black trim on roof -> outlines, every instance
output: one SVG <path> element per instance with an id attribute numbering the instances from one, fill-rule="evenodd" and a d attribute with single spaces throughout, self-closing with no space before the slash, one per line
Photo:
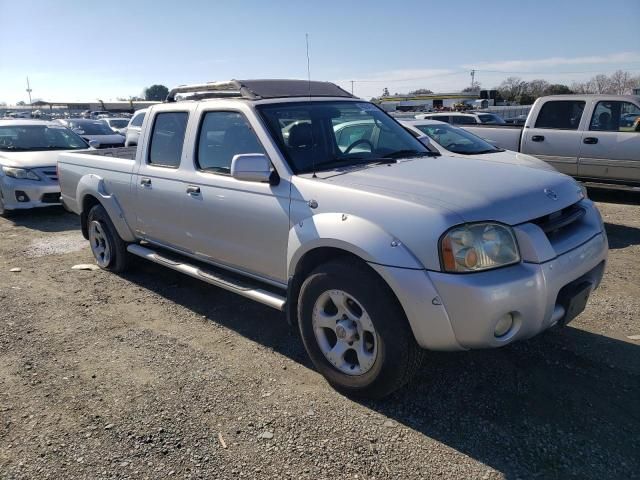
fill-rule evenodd
<path id="1" fill-rule="evenodd" d="M 356 98 L 344 89 L 330 82 L 280 79 L 259 79 L 255 80 L 233 80 L 226 82 L 216 82 L 192 85 L 184 85 L 173 88 L 169 93 L 166 99 L 169 103 L 177 101 L 176 96 L 180 94 L 191 94 L 187 98 L 191 100 L 197 100 L 207 98 L 241 98 L 253 100 L 298 97 L 333 97 Z"/>

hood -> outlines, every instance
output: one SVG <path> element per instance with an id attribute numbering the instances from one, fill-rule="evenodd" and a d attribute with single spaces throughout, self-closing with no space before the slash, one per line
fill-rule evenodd
<path id="1" fill-rule="evenodd" d="M 557 171 L 554 167 L 547 163 L 535 157 L 517 152 L 507 150 L 497 152 L 475 155 L 469 155 L 459 154 L 447 151 L 444 155 L 464 158 L 485 160 L 488 161 L 518 165 L 552 171 Z"/>
<path id="2" fill-rule="evenodd" d="M 583 198 L 581 189 L 572 178 L 554 171 L 524 166 L 518 163 L 481 159 L 476 156 L 468 158 L 440 156 L 399 161 L 395 164 L 374 166 L 345 172 L 325 172 L 325 181 L 347 187 L 389 196 L 433 208 L 440 207 L 457 213 L 465 222 L 486 221 L 496 221 L 511 225 L 522 223 L 551 213 L 577 202 Z"/>
<path id="3" fill-rule="evenodd" d="M 10 152 L 0 151 L 0 165 L 26 168 L 48 167 L 56 165 L 59 154 L 66 150 L 49 150 L 45 151 L 19 152 Z"/>
<path id="4" fill-rule="evenodd" d="M 80 136 L 84 139 L 88 141 L 95 141 L 101 144 L 111 144 L 124 143 L 124 136 L 119 134 L 101 135 L 93 135 L 81 134 Z"/>

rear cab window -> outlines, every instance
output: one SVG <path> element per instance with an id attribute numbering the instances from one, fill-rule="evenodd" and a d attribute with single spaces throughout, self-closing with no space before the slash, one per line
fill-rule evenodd
<path id="1" fill-rule="evenodd" d="M 149 148 L 148 163 L 151 165 L 170 168 L 178 168 L 180 164 L 188 119 L 188 112 L 171 112 L 161 112 L 155 115 Z"/>
<path id="2" fill-rule="evenodd" d="M 585 106 L 585 101 L 577 100 L 552 100 L 543 104 L 536 119 L 535 128 L 550 129 L 573 130 L 577 130 L 579 126 Z"/>
<path id="3" fill-rule="evenodd" d="M 137 127 L 141 127 L 142 124 L 145 116 L 144 112 L 137 114 L 131 119 L 130 126 Z"/>

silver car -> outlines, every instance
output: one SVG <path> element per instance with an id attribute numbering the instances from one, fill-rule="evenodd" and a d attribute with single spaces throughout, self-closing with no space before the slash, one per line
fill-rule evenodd
<path id="1" fill-rule="evenodd" d="M 76 134 L 55 122 L 50 122 L 35 120 L 0 120 L 0 215 L 6 215 L 15 210 L 60 205 L 60 188 L 58 182 L 56 163 L 59 151 L 85 149 L 89 148 L 88 144 Z"/>

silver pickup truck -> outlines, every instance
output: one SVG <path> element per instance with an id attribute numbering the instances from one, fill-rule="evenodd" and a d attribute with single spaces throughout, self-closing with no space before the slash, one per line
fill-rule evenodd
<path id="1" fill-rule="evenodd" d="M 599 212 L 572 178 L 547 169 L 475 159 L 436 156 L 379 107 L 356 98 L 331 83 L 290 80 L 235 81 L 180 87 L 171 91 L 165 103 L 151 107 L 145 117 L 137 150 L 123 148 L 60 154 L 59 173 L 63 204 L 80 215 L 82 228 L 100 268 L 117 272 L 127 268 L 130 255 L 136 255 L 285 312 L 290 322 L 298 326 L 307 351 L 316 367 L 336 389 L 355 396 L 381 397 L 402 386 L 421 365 L 422 349 L 453 350 L 500 347 L 570 321 L 584 309 L 590 294 L 601 281 L 609 248 Z"/>
<path id="2" fill-rule="evenodd" d="M 559 171 L 588 182 L 624 185 L 634 187 L 640 187 L 640 96 L 592 95 L 558 95 L 539 98 L 532 107 L 523 127 L 503 125 L 484 125 L 462 126 L 467 130 L 490 141 L 498 147 L 535 156 L 549 163 Z"/>

